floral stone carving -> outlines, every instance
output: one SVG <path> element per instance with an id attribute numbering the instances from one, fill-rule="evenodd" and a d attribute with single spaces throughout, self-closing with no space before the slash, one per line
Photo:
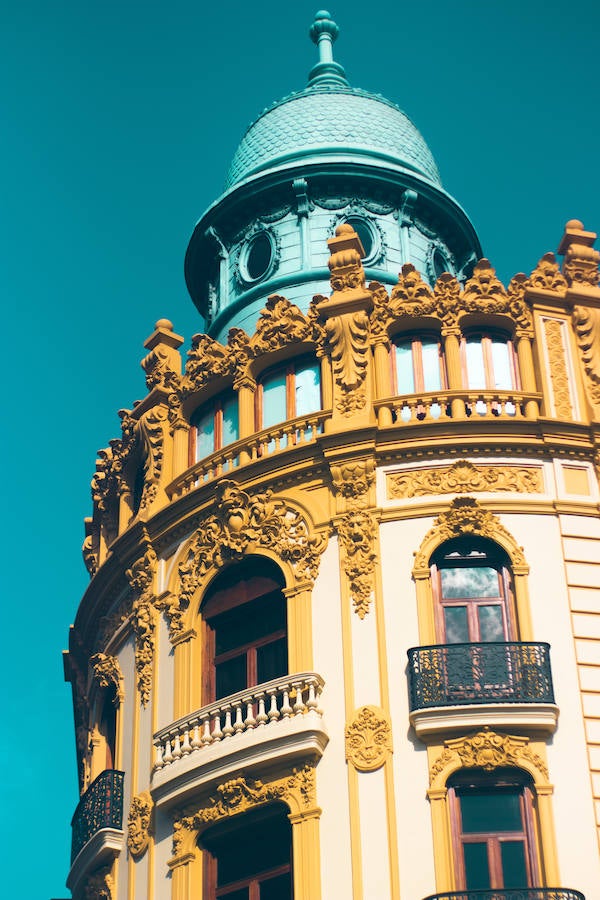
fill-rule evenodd
<path id="1" fill-rule="evenodd" d="M 573 417 L 569 376 L 566 359 L 566 350 L 563 335 L 563 320 L 555 319 L 544 319 L 544 326 L 548 355 L 551 382 L 554 401 L 555 416 L 569 420 Z"/>
<path id="2" fill-rule="evenodd" d="M 350 594 L 357 614 L 362 620 L 369 611 L 374 589 L 374 576 L 376 555 L 374 545 L 377 529 L 376 521 L 370 513 L 364 510 L 356 510 L 346 514 L 336 523 L 342 554 L 342 566 L 349 583 Z"/>
<path id="3" fill-rule="evenodd" d="M 320 558 L 326 544 L 326 537 L 311 534 L 308 525 L 297 510 L 287 506 L 283 500 L 273 496 L 272 491 L 251 495 L 243 491 L 233 481 L 223 480 L 216 486 L 214 512 L 205 519 L 192 538 L 185 558 L 179 565 L 180 588 L 178 602 L 167 610 L 172 638 L 183 630 L 182 617 L 200 581 L 211 568 L 219 568 L 228 562 L 241 560 L 248 554 L 265 550 L 273 551 L 281 560 L 289 564 L 298 580 L 313 582 L 317 574 Z"/>
<path id="4" fill-rule="evenodd" d="M 351 723 L 345 727 L 345 745 L 346 759 L 359 771 L 365 772 L 377 770 L 385 763 L 387 757 L 392 751 L 391 727 L 387 716 L 384 710 L 376 706 L 365 706 L 357 710 Z"/>
<path id="5" fill-rule="evenodd" d="M 137 859 L 141 857 L 146 850 L 149 843 L 153 805 L 152 797 L 148 791 L 145 791 L 132 798 L 128 818 L 128 827 L 127 846 L 132 856 Z"/>
<path id="6" fill-rule="evenodd" d="M 142 703 L 145 707 L 149 700 L 152 683 L 152 669 L 154 657 L 155 635 L 155 597 L 153 589 L 154 578 L 157 566 L 157 559 L 155 551 L 150 547 L 146 552 L 131 568 L 126 571 L 126 576 L 136 596 L 132 604 L 133 624 L 135 636 L 135 661 L 138 678 L 138 688 Z"/>
<path id="7" fill-rule="evenodd" d="M 470 491 L 485 491 L 539 493 L 543 492 L 543 474 L 540 468 L 512 466 L 482 465 L 475 465 L 465 460 L 459 460 L 451 466 L 439 467 L 423 470 L 412 470 L 402 473 L 389 474 L 387 480 L 389 499 L 405 499 L 433 494 L 439 494 Z"/>
<path id="8" fill-rule="evenodd" d="M 530 749 L 528 737 L 504 735 L 486 729 L 473 735 L 446 741 L 444 750 L 431 767 L 430 772 L 430 786 L 434 783 L 437 777 L 445 770 L 453 767 L 453 762 L 459 763 L 454 768 L 462 767 L 469 768 L 477 767 L 489 772 L 499 767 L 514 766 L 522 768 L 534 768 L 547 780 L 548 770 L 543 760 Z"/>
<path id="9" fill-rule="evenodd" d="M 124 700 L 123 678 L 119 663 L 116 657 L 107 655 L 102 653 L 96 653 L 90 659 L 90 665 L 94 679 L 100 688 L 106 689 L 112 686 L 115 690 L 115 695 L 114 704 L 117 705 Z"/>
<path id="10" fill-rule="evenodd" d="M 173 855 L 175 859 L 170 863 L 172 867 L 178 857 L 182 857 L 187 849 L 193 846 L 196 836 L 206 825 L 237 814 L 270 801 L 279 800 L 286 802 L 295 813 L 320 812 L 316 807 L 316 785 L 315 768 L 313 764 L 306 764 L 302 769 L 293 769 L 292 774 L 266 783 L 242 776 L 230 780 L 218 786 L 215 793 L 204 806 L 190 814 L 179 817 L 174 821 L 173 838 Z"/>

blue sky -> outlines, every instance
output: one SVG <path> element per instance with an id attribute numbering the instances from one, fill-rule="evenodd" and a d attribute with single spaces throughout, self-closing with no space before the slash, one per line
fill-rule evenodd
<path id="1" fill-rule="evenodd" d="M 78 799 L 69 686 L 63 684 L 61 656 L 87 576 L 80 557 L 84 516 L 91 513 L 89 486 L 97 450 L 118 434 L 117 410 L 143 395 L 142 344 L 158 318 L 168 316 L 186 339 L 203 328 L 183 281 L 183 258 L 195 221 L 221 190 L 230 159 L 247 125 L 268 103 L 304 85 L 317 53 L 306 35 L 317 4 L 231 1 L 222 6 L 189 0 L 88 0 L 32 0 L 26 3 L 0 2 L 0 107 L 2 124 L 0 186 L 0 257 L 7 328 L 3 427 L 5 561 L 3 682 L 6 724 L 0 749 L 4 775 L 0 792 L 4 892 L 28 900 L 66 897 L 71 815 Z M 384 94 L 410 114 L 432 148 L 445 186 L 471 215 L 484 249 L 505 282 L 516 271 L 530 271 L 543 253 L 557 247 L 565 221 L 576 216 L 591 230 L 600 227 L 598 76 L 600 5 L 590 0 L 571 6 L 552 0 L 404 3 L 373 0 L 369 3 L 344 2 L 330 8 L 342 30 L 335 51 L 352 84 Z"/>

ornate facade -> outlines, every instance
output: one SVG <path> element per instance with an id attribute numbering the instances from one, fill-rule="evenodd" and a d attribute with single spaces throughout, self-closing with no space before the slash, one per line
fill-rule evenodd
<path id="1" fill-rule="evenodd" d="M 73 820 L 73 854 L 67 883 L 75 898 L 194 900 L 222 897 L 281 900 L 449 900 L 595 900 L 600 882 L 600 291 L 596 236 L 576 220 L 568 222 L 555 254 L 544 253 L 534 271 L 500 283 L 464 211 L 441 186 L 437 167 L 415 125 L 391 102 L 351 86 L 331 53 L 338 26 L 322 11 L 310 30 L 320 55 L 305 89 L 268 108 L 245 134 L 230 169 L 226 190 L 197 223 L 186 257 L 187 286 L 208 326 L 181 359 L 182 339 L 163 318 L 145 343 L 146 397 L 121 414 L 122 433 L 98 453 L 82 554 L 91 577 L 70 635 L 64 670 L 72 685 L 81 795 Z"/>

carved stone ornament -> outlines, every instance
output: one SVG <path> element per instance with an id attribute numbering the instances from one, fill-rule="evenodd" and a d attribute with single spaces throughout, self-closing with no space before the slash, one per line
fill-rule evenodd
<path id="1" fill-rule="evenodd" d="M 544 779 L 548 779 L 548 770 L 543 760 L 530 749 L 528 737 L 502 735 L 487 728 L 473 735 L 446 741 L 444 750 L 430 768 L 430 785 L 433 785 L 440 774 L 451 768 L 453 763 L 459 763 L 453 768 L 481 768 L 488 773 L 499 767 L 516 767 L 536 770 Z"/>
<path id="2" fill-rule="evenodd" d="M 392 750 L 391 727 L 387 716 L 384 710 L 376 706 L 365 706 L 357 710 L 351 723 L 345 727 L 345 747 L 346 759 L 359 771 L 364 772 L 375 771 L 381 767 Z"/>
<path id="3" fill-rule="evenodd" d="M 573 310 L 573 322 L 583 366 L 586 376 L 586 385 L 591 402 L 595 405 L 600 405 L 600 309 L 580 306 L 575 306 Z"/>
<path id="4" fill-rule="evenodd" d="M 374 578 L 376 555 L 374 546 L 377 530 L 377 523 L 371 514 L 363 509 L 347 513 L 337 523 L 337 530 L 340 542 L 343 571 L 348 579 L 350 595 L 356 612 L 360 619 L 364 619 L 370 608 L 374 587 Z"/>
<path id="5" fill-rule="evenodd" d="M 344 392 L 355 391 L 361 385 L 365 378 L 368 359 L 369 343 L 369 319 L 367 313 L 362 310 L 351 314 L 330 317 L 325 324 L 325 331 L 330 348 L 334 378 Z"/>
<path id="6" fill-rule="evenodd" d="M 212 379 L 233 374 L 236 361 L 228 346 L 224 346 L 204 333 L 192 335 L 192 348 L 188 351 L 184 377 L 182 383 L 182 391 L 184 395 L 200 389 Z"/>
<path id="7" fill-rule="evenodd" d="M 184 815 L 175 820 L 173 831 L 173 859 L 171 866 L 194 844 L 197 835 L 206 825 L 243 812 L 268 802 L 277 801 L 285 801 L 294 813 L 303 813 L 318 812 L 316 805 L 316 785 L 315 768 L 313 764 L 306 764 L 302 769 L 293 769 L 292 774 L 266 783 L 242 775 L 219 785 L 215 793 L 204 806 L 190 814 Z"/>
<path id="8" fill-rule="evenodd" d="M 405 499 L 435 494 L 458 493 L 475 491 L 500 492 L 541 493 L 544 489 L 542 468 L 537 467 L 486 465 L 475 465 L 466 460 L 459 460 L 451 466 L 438 467 L 427 469 L 415 469 L 400 473 L 392 473 L 387 476 L 388 499 Z"/>
<path id="9" fill-rule="evenodd" d="M 86 880 L 83 892 L 83 896 L 84 900 L 113 900 L 114 880 L 112 877 L 109 867 L 104 867 L 91 874 Z"/>
<path id="10" fill-rule="evenodd" d="M 156 406 L 139 419 L 138 430 L 143 450 L 144 460 L 143 464 L 144 478 L 144 483 L 139 512 L 146 511 L 156 497 L 163 463 L 164 428 L 168 420 L 168 408 L 161 406 Z"/>
<path id="11" fill-rule="evenodd" d="M 563 320 L 553 319 L 544 319 L 544 328 L 552 389 L 554 410 L 555 416 L 569 420 L 573 417 L 569 376 L 566 360 L 566 349 L 563 337 L 563 331 L 564 327 Z"/>
<path id="12" fill-rule="evenodd" d="M 554 253 L 548 252 L 542 257 L 525 283 L 528 288 L 555 292 L 563 294 L 567 288 L 567 282 L 560 270 L 560 268 Z"/>
<path id="13" fill-rule="evenodd" d="M 137 683 L 141 701 L 145 708 L 149 700 L 152 683 L 152 670 L 154 657 L 155 639 L 155 595 L 153 589 L 154 578 L 157 566 L 157 559 L 155 551 L 150 547 L 146 552 L 131 568 L 126 571 L 126 576 L 132 589 L 136 595 L 132 605 L 132 616 L 135 639 L 135 662 L 138 679 Z"/>
<path id="14" fill-rule="evenodd" d="M 136 859 L 140 858 L 146 850 L 150 840 L 153 805 L 152 797 L 148 791 L 145 791 L 132 798 L 128 818 L 128 824 L 127 845 L 130 853 Z"/>
<path id="15" fill-rule="evenodd" d="M 254 334 L 250 341 L 254 357 L 280 349 L 287 344 L 314 341 L 314 330 L 313 325 L 297 306 L 287 299 L 278 295 L 272 295 L 268 298 L 265 308 L 261 311 Z"/>
<path id="16" fill-rule="evenodd" d="M 185 558 L 179 565 L 180 588 L 178 603 L 167 611 L 172 639 L 183 630 L 183 615 L 201 580 L 211 568 L 221 568 L 225 563 L 243 560 L 246 555 L 266 550 L 274 552 L 278 558 L 290 565 L 298 581 L 315 582 L 321 554 L 326 547 L 326 538 L 321 535 L 311 535 L 308 525 L 297 510 L 287 506 L 283 500 L 275 497 L 271 491 L 251 495 L 243 491 L 233 481 L 223 480 L 216 486 L 214 512 L 205 519 L 191 540 Z"/>
<path id="17" fill-rule="evenodd" d="M 90 666 L 94 680 L 101 689 L 106 689 L 114 686 L 115 692 L 114 705 L 116 706 L 123 702 L 124 698 L 123 678 L 119 663 L 116 657 L 107 655 L 103 653 L 96 653 L 90 659 Z"/>
<path id="18" fill-rule="evenodd" d="M 449 509 L 438 517 L 425 537 L 419 550 L 415 556 L 414 570 L 428 570 L 432 549 L 448 540 L 466 535 L 476 535 L 488 538 L 509 549 L 513 570 L 517 565 L 527 569 L 522 547 L 518 547 L 510 534 L 500 521 L 492 512 L 481 507 L 473 497 L 458 497 L 453 500 Z"/>
<path id="19" fill-rule="evenodd" d="M 371 458 L 331 466 L 332 481 L 336 495 L 344 500 L 347 509 L 355 510 L 367 507 L 369 503 L 369 494 L 375 482 L 375 475 L 376 467 L 375 460 Z"/>
<path id="20" fill-rule="evenodd" d="M 169 391 L 174 390 L 178 387 L 181 367 L 181 360 L 178 349 L 183 342 L 183 338 L 173 332 L 173 323 L 167 319 L 161 319 L 156 322 L 154 333 L 146 341 L 144 345 L 149 351 L 148 355 L 142 360 L 141 364 L 146 376 L 146 384 L 149 391 L 156 387 Z"/>

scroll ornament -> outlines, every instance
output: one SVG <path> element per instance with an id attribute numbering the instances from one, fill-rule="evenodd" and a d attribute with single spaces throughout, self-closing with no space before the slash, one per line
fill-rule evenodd
<path id="1" fill-rule="evenodd" d="M 126 571 L 126 575 L 131 587 L 136 595 L 132 605 L 133 624 L 135 637 L 135 662 L 138 679 L 138 687 L 142 704 L 146 706 L 149 701 L 152 683 L 152 667 L 154 658 L 155 638 L 155 596 L 153 590 L 153 583 L 158 561 L 154 551 L 150 546 L 145 554 L 131 568 Z"/>
<path id="2" fill-rule="evenodd" d="M 543 476 L 540 468 L 511 466 L 475 465 L 466 460 L 460 460 L 449 467 L 437 467 L 425 470 L 412 470 L 401 473 L 393 473 L 388 476 L 388 491 L 390 498 L 405 499 L 436 494 L 454 493 L 470 491 L 539 493 L 543 491 Z"/>
<path id="3" fill-rule="evenodd" d="M 128 818 L 128 827 L 127 846 L 132 856 L 136 859 L 140 858 L 146 850 L 150 840 L 153 805 L 152 797 L 147 790 L 132 798 Z"/>
<path id="4" fill-rule="evenodd" d="M 183 614 L 187 608 L 200 580 L 212 568 L 219 568 L 228 562 L 240 561 L 248 554 L 268 550 L 274 552 L 278 558 L 289 564 L 298 580 L 313 582 L 317 575 L 320 558 L 326 544 L 326 537 L 311 534 L 307 523 L 297 510 L 287 506 L 282 499 L 274 497 L 272 491 L 251 495 L 243 491 L 233 481 L 221 480 L 215 490 L 215 511 L 205 519 L 193 537 L 184 560 L 179 564 L 180 590 L 178 603 L 167 609 L 172 639 L 183 630 Z"/>
<path id="5" fill-rule="evenodd" d="M 369 347 L 369 317 L 365 311 L 361 310 L 354 313 L 348 313 L 342 316 L 333 316 L 327 319 L 324 327 L 331 351 L 332 367 L 334 377 L 336 382 L 344 392 L 356 391 L 362 384 L 366 375 Z"/>
<path id="6" fill-rule="evenodd" d="M 345 745 L 346 759 L 359 771 L 366 772 L 378 770 L 385 762 L 387 757 L 392 751 L 391 728 L 388 717 L 383 709 L 375 706 L 364 706 L 357 711 L 351 723 L 346 726 L 345 733 Z"/>
<path id="7" fill-rule="evenodd" d="M 530 749 L 528 738 L 524 737 L 499 734 L 487 728 L 471 736 L 445 741 L 445 749 L 432 766 L 430 770 L 430 786 L 458 755 L 461 766 L 467 768 L 481 768 L 489 772 L 499 767 L 515 766 L 522 767 L 524 761 L 534 766 L 547 780 L 548 770 L 543 760 Z"/>
<path id="8" fill-rule="evenodd" d="M 573 310 L 573 321 L 579 349 L 586 377 L 587 386 L 590 398 L 593 404 L 600 405 L 600 309 L 580 306 L 575 306 Z"/>
<path id="9" fill-rule="evenodd" d="M 522 548 L 515 545 L 512 537 L 499 520 L 491 511 L 483 509 L 473 497 L 457 497 L 452 502 L 449 509 L 438 517 L 422 542 L 422 546 L 415 556 L 415 569 L 426 569 L 429 565 L 430 550 L 425 548 L 429 548 L 435 540 L 436 546 L 447 540 L 466 535 L 477 535 L 488 538 L 497 542 L 499 537 L 504 537 L 506 543 L 512 546 L 511 554 L 513 566 L 526 566 L 525 559 Z"/>
<path id="10" fill-rule="evenodd" d="M 342 566 L 349 583 L 349 589 L 355 611 L 360 619 L 364 619 L 370 608 L 374 587 L 374 578 L 376 555 L 374 548 L 377 525 L 372 515 L 363 509 L 347 513 L 336 523 L 342 551 Z"/>
<path id="11" fill-rule="evenodd" d="M 173 838 L 173 857 L 180 856 L 185 845 L 189 840 L 190 834 L 200 831 L 205 825 L 237 814 L 265 803 L 277 800 L 288 802 L 292 799 L 299 812 L 313 810 L 316 805 L 316 778 L 314 765 L 307 764 L 302 768 L 293 770 L 291 775 L 265 783 L 259 780 L 241 776 L 230 780 L 218 786 L 214 795 L 210 797 L 206 805 L 191 814 L 177 818 L 174 823 Z"/>
<path id="12" fill-rule="evenodd" d="M 93 673 L 94 679 L 100 688 L 103 689 L 114 687 L 115 691 L 114 705 L 116 706 L 123 702 L 124 697 L 123 682 L 123 678 L 119 663 L 116 657 L 107 655 L 103 653 L 96 653 L 90 659 L 90 667 Z"/>

